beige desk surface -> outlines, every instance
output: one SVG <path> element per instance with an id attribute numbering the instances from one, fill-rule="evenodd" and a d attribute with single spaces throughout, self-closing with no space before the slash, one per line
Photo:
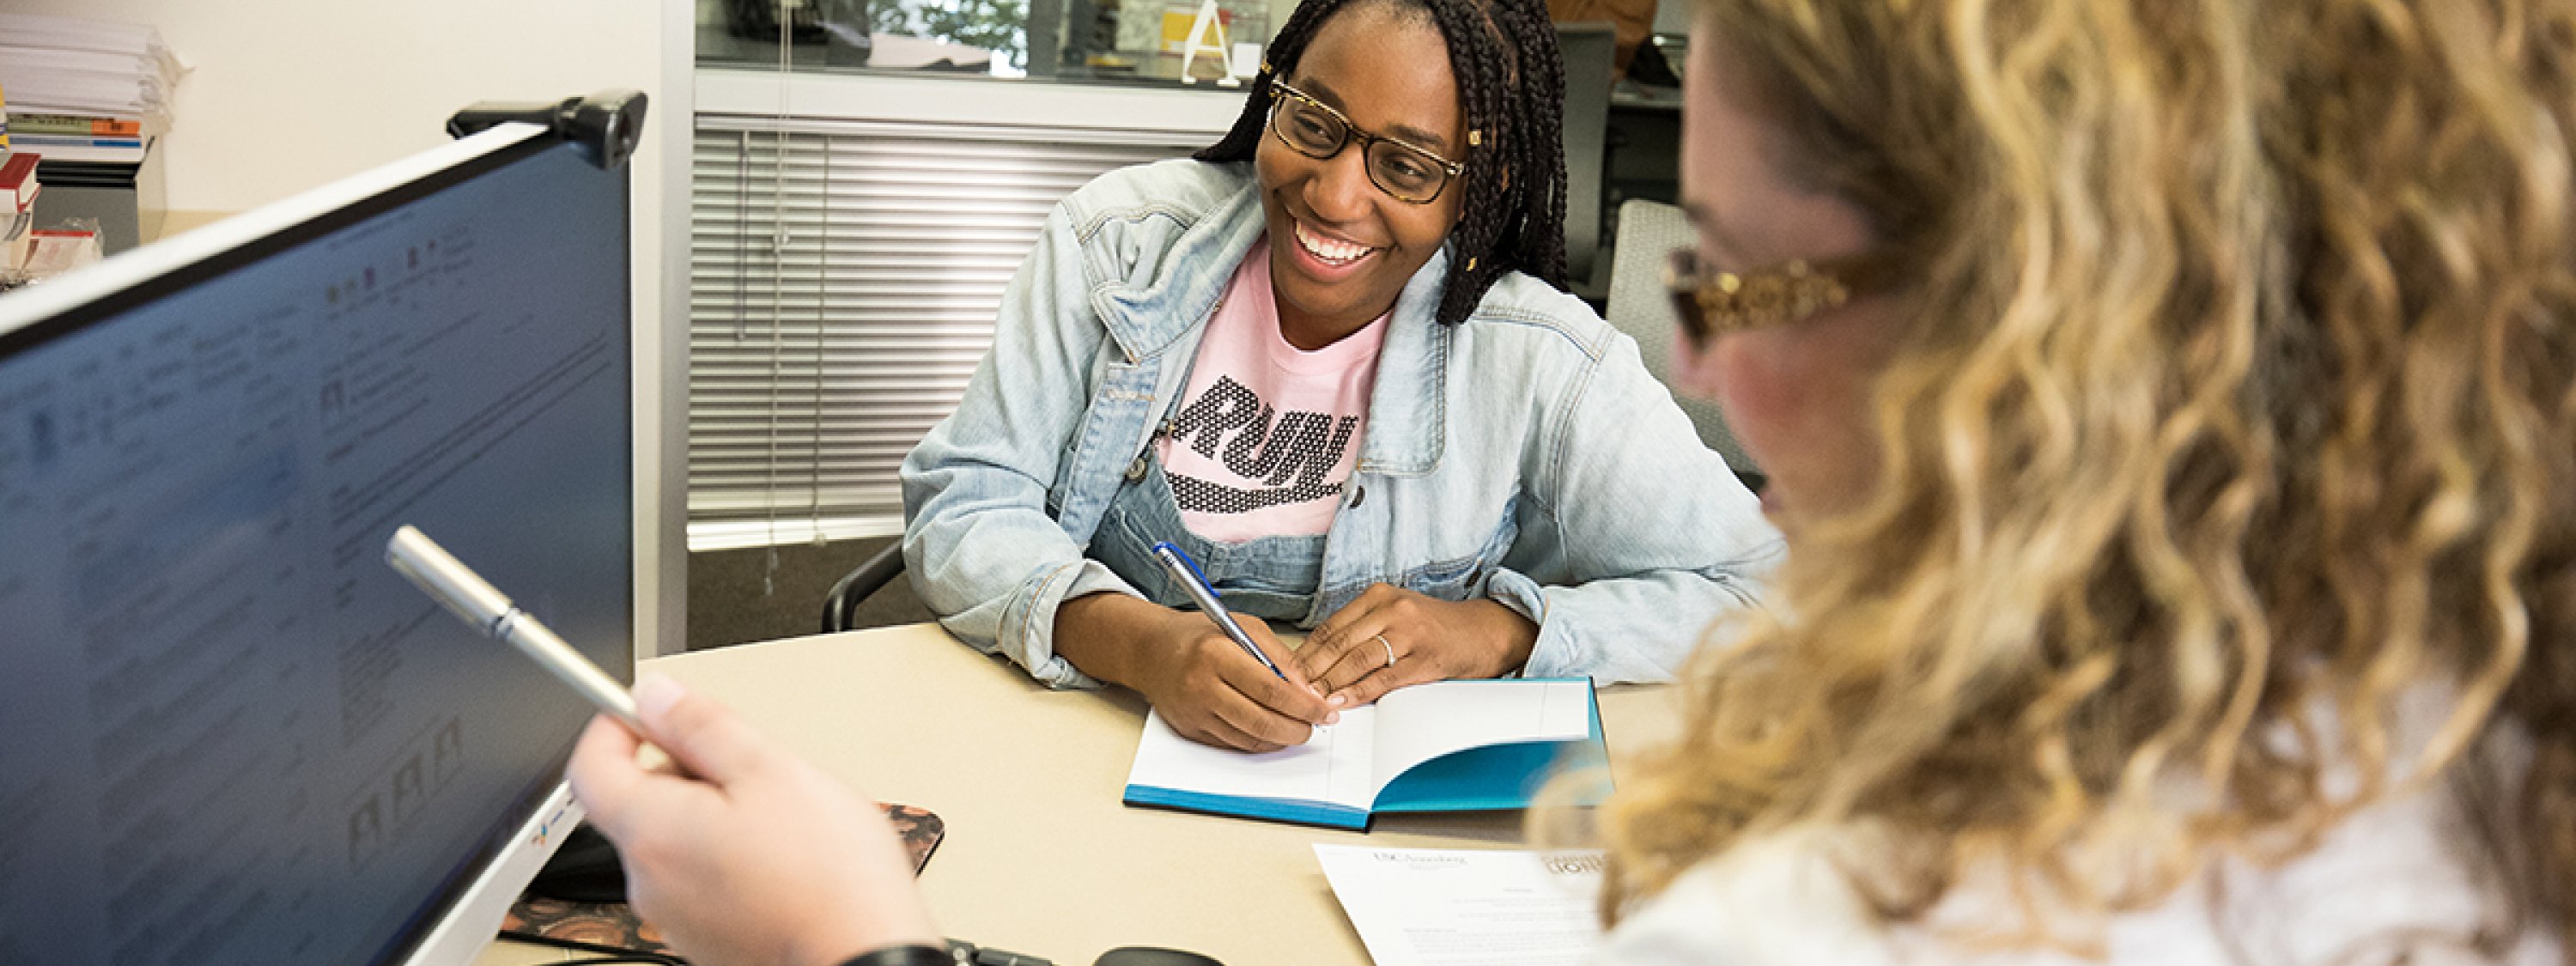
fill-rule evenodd
<path id="1" fill-rule="evenodd" d="M 1207 953 L 1233 966 L 1369 962 L 1310 851 L 1315 842 L 1451 848 L 1516 847 L 1522 813 L 1382 817 L 1368 834 L 1124 806 L 1120 799 L 1146 709 L 1132 692 L 1049 691 L 1003 661 L 984 657 L 929 624 L 751 645 L 656 659 L 645 666 L 730 703 L 760 727 L 875 798 L 925 807 L 943 817 L 947 831 L 920 880 L 939 925 L 948 936 L 1079 966 L 1120 945 L 1162 945 Z M 1614 755 L 1670 733 L 1669 689 L 1610 688 L 1601 693 L 1601 710 Z M 556 952 L 496 943 L 478 966 L 561 961 Z"/>

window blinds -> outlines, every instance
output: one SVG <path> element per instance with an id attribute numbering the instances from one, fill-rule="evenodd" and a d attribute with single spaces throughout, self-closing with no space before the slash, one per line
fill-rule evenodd
<path id="1" fill-rule="evenodd" d="M 1001 293 L 1055 201 L 1099 174 L 1119 167 L 1187 154 L 1207 139 L 1173 132 L 836 121 L 700 114 L 693 150 L 690 279 L 689 515 L 691 549 L 701 550 L 892 534 L 902 526 L 896 469 L 913 444 L 955 405 L 972 370 L 988 347 Z"/>

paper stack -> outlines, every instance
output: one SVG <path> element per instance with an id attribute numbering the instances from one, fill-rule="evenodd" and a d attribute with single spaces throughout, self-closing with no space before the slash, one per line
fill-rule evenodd
<path id="1" fill-rule="evenodd" d="M 7 124 L 13 148 L 42 154 L 49 162 L 138 164 L 144 160 L 152 138 L 169 127 L 171 95 L 184 69 L 153 27 L 94 20 L 0 13 L 0 88 L 8 91 Z"/>

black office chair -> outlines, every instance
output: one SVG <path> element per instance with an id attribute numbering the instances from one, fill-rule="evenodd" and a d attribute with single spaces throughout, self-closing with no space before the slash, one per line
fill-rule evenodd
<path id="1" fill-rule="evenodd" d="M 824 606 L 821 628 L 825 634 L 853 629 L 856 609 L 867 599 L 902 574 L 906 565 L 899 537 L 837 581 L 829 591 Z"/>

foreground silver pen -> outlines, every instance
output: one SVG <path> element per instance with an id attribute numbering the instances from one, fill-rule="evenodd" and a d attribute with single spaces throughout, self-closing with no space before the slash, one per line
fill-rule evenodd
<path id="1" fill-rule="evenodd" d="M 640 737 L 644 735 L 629 690 L 588 659 L 418 529 L 407 524 L 396 531 L 387 544 L 386 559 L 391 566 L 458 617 L 489 636 L 511 644 Z"/>

